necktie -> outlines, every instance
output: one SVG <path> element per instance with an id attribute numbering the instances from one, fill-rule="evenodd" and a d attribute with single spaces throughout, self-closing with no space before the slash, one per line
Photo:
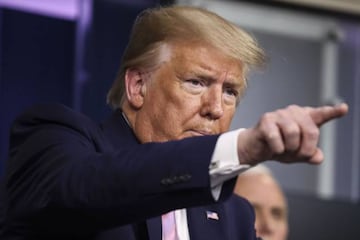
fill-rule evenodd
<path id="1" fill-rule="evenodd" d="M 163 236 L 163 240 L 178 240 L 176 229 L 175 214 L 173 211 L 171 212 L 169 212 L 163 215 L 162 216 L 162 224 Z"/>

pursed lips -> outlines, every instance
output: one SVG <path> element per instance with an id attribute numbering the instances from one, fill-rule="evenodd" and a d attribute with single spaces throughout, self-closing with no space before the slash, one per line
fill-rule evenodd
<path id="1" fill-rule="evenodd" d="M 211 131 L 207 130 L 192 130 L 190 131 L 192 135 L 197 136 L 203 136 L 215 134 Z"/>

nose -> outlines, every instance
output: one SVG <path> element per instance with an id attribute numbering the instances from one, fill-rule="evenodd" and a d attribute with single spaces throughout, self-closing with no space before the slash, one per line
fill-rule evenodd
<path id="1" fill-rule="evenodd" d="M 258 236 L 262 237 L 271 236 L 273 233 L 273 223 L 271 217 L 265 213 L 261 213 L 263 214 L 258 214 L 256 217 L 256 226 L 257 224 L 256 231 Z"/>
<path id="2" fill-rule="evenodd" d="M 214 120 L 218 119 L 222 117 L 224 113 L 223 104 L 223 91 L 221 86 L 212 86 L 207 89 L 206 93 L 203 94 L 202 99 L 202 104 L 201 115 L 208 118 L 212 120 Z"/>
<path id="3" fill-rule="evenodd" d="M 263 224 L 260 224 L 257 230 L 258 234 L 258 235 L 262 237 L 271 235 L 272 231 L 270 226 L 266 223 L 261 223 Z"/>
<path id="4" fill-rule="evenodd" d="M 266 211 L 257 211 L 256 214 L 256 219 L 255 223 L 256 227 L 256 231 L 257 235 L 264 238 L 273 236 L 274 232 L 274 219 L 272 219 L 271 215 L 272 214 Z"/>

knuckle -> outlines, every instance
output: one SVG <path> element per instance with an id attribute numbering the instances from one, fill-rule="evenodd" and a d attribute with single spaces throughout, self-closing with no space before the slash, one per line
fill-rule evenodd
<path id="1" fill-rule="evenodd" d="M 289 124 L 286 129 L 286 135 L 289 137 L 296 137 L 300 135 L 300 131 L 299 127 L 295 124 Z"/>
<path id="2" fill-rule="evenodd" d="M 318 138 L 320 134 L 320 130 L 318 128 L 314 128 L 310 130 L 307 130 L 309 131 L 305 134 L 307 134 L 308 138 L 312 139 L 316 139 Z"/>
<path id="3" fill-rule="evenodd" d="M 287 105 L 286 109 L 292 111 L 297 111 L 301 109 L 301 107 L 295 104 L 292 104 L 288 106 Z"/>
<path id="4" fill-rule="evenodd" d="M 303 159 L 303 161 L 307 161 L 309 159 L 313 156 L 313 153 L 310 151 L 303 151 L 299 154 L 299 158 Z"/>
<path id="5" fill-rule="evenodd" d="M 299 157 L 306 159 L 308 159 L 312 157 L 316 151 L 316 147 L 315 146 L 307 145 L 309 146 L 305 146 L 300 150 L 299 154 L 298 152 Z"/>
<path id="6" fill-rule="evenodd" d="M 264 113 L 261 118 L 261 122 L 263 123 L 266 123 L 274 120 L 274 113 L 272 112 L 266 112 L 268 113 Z"/>
<path id="7" fill-rule="evenodd" d="M 260 124 L 259 129 L 260 133 L 267 138 L 271 131 L 269 129 L 267 124 Z"/>
<path id="8" fill-rule="evenodd" d="M 277 133 L 276 135 L 274 131 L 268 131 L 264 130 L 264 134 L 267 140 L 270 141 L 274 141 L 277 137 Z"/>
<path id="9" fill-rule="evenodd" d="M 274 154 L 279 155 L 283 154 L 285 151 L 286 150 L 282 147 L 276 147 L 278 148 L 273 148 L 273 152 Z"/>

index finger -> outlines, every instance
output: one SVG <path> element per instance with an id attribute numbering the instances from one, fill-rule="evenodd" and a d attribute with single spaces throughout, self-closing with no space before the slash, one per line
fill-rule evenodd
<path id="1" fill-rule="evenodd" d="M 329 121 L 333 119 L 339 118 L 347 114 L 348 110 L 348 106 L 346 103 L 342 103 L 334 106 L 324 106 L 315 108 L 311 108 L 309 109 L 310 113 L 310 115 L 316 125 L 320 127 L 320 126 Z"/>

